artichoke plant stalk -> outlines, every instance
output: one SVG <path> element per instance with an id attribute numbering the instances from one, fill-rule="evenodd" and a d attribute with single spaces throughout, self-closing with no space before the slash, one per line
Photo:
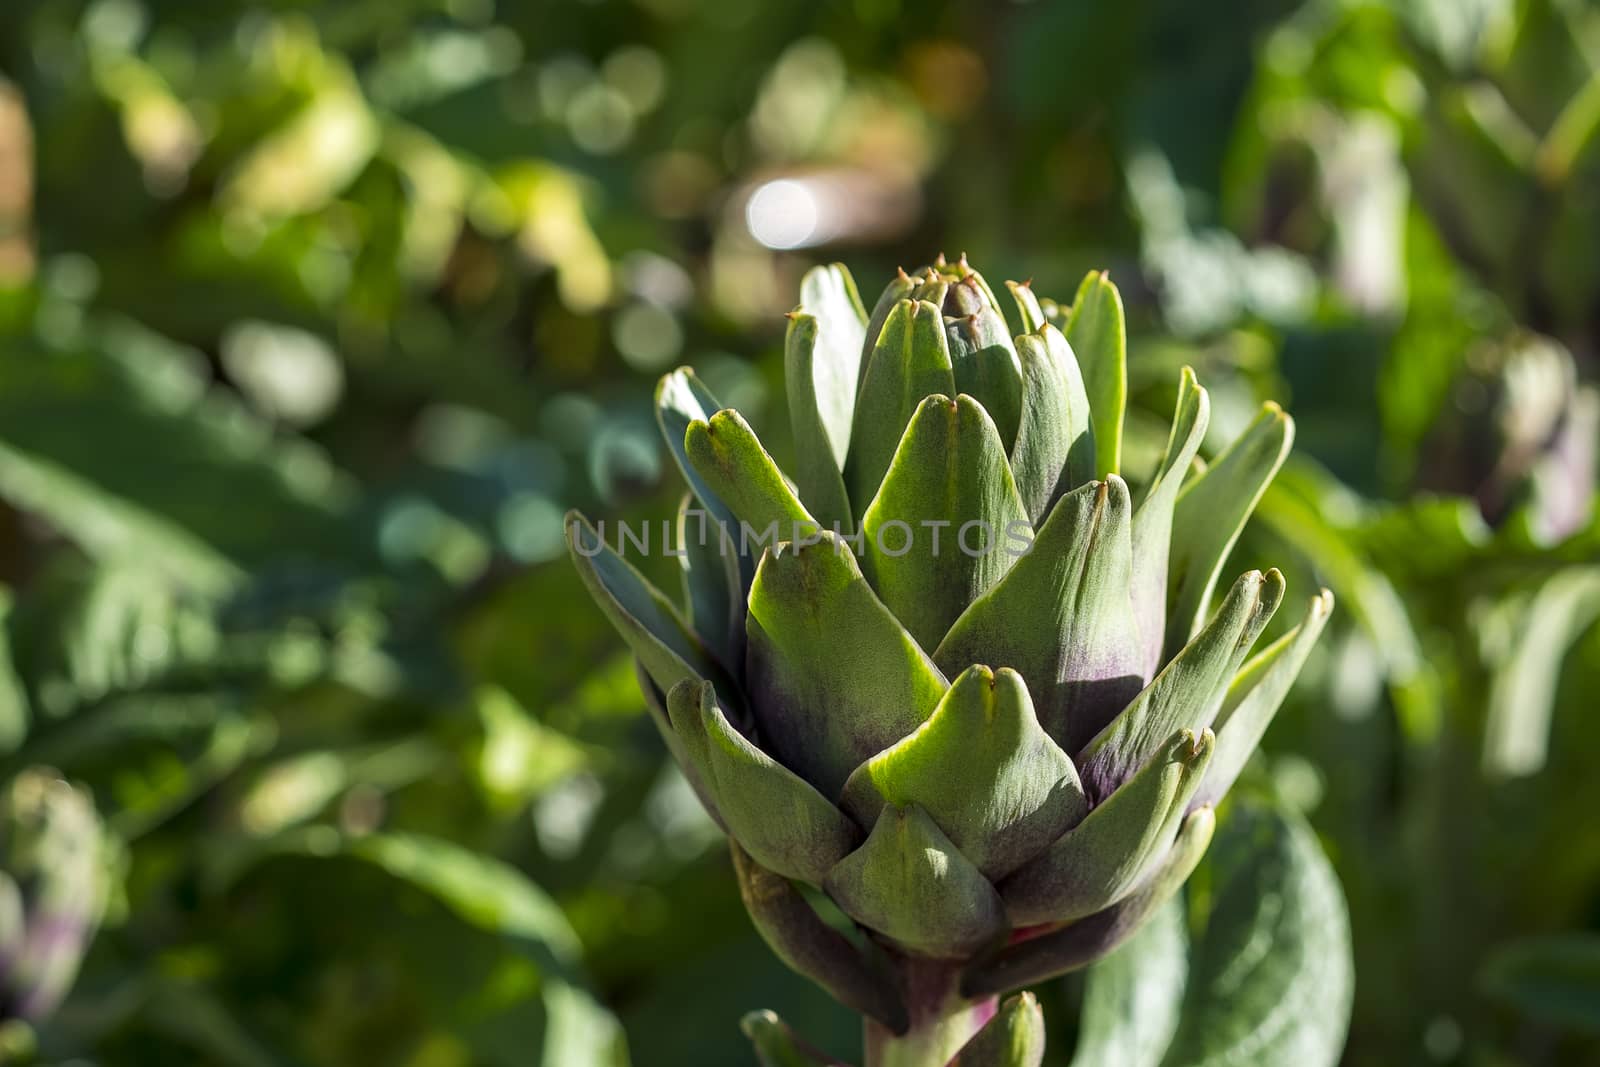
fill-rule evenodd
<path id="1" fill-rule="evenodd" d="M 756 927 L 779 958 L 864 1017 L 868 1067 L 1037 1066 L 1043 1055 L 1043 1022 L 1032 996 L 998 996 L 1093 962 L 1125 940 L 1183 884 L 1211 841 L 1215 807 L 1253 751 L 1327 619 L 1332 597 L 1317 592 L 1298 623 L 1252 657 L 1251 651 L 1285 594 L 1280 573 L 1251 571 L 1220 585 L 1232 544 L 1292 444 L 1291 420 L 1273 403 L 1207 465 L 1198 457 L 1208 424 L 1208 395 L 1185 368 L 1165 453 L 1136 496 L 1120 475 L 1126 340 L 1120 296 L 1105 274 L 1091 273 L 1068 308 L 1037 299 L 1026 284 L 1009 285 L 1021 333 L 1014 335 L 992 290 L 968 263 L 939 261 L 913 274 L 898 273 L 869 312 L 842 265 L 807 273 L 786 340 L 786 388 L 797 462 L 785 475 L 738 412 L 724 408 L 687 368 L 666 375 L 657 393 L 658 422 L 691 490 L 679 510 L 683 595 L 674 600 L 652 585 L 579 514 L 567 520 L 572 557 L 593 597 L 637 655 L 641 684 L 666 744 L 713 819 L 728 833 L 744 901 Z M 825 1063 L 769 1012 L 744 1020 L 763 1063 Z"/>

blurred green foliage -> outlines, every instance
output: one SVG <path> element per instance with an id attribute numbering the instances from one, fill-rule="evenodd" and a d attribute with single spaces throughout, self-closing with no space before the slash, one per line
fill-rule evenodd
<path id="1" fill-rule="evenodd" d="M 1212 389 L 1216 438 L 1230 438 L 1263 398 L 1288 397 L 1299 445 L 1239 551 L 1293 564 L 1292 587 L 1332 586 L 1342 610 L 1248 781 L 1310 815 L 1350 897 L 1358 976 L 1348 1064 L 1599 1064 L 1600 848 L 1593 697 L 1600 687 L 1600 532 L 1592 507 L 1600 269 L 1600 11 L 1581 0 L 1250 0 L 1227 11 L 1170 0 L 1091 4 L 760 3 L 756 0 L 8 1 L 0 15 L 0 747 L 7 777 L 42 763 L 87 786 L 120 851 L 111 908 L 69 998 L 35 1035 L 44 1062 L 256 1064 L 747 1064 L 739 1016 L 767 1005 L 840 1056 L 855 1048 L 854 1020 L 767 956 L 740 909 L 719 836 L 661 754 L 626 657 L 560 557 L 565 508 L 663 521 L 675 503 L 648 402 L 655 376 L 685 360 L 783 452 L 777 346 L 800 273 L 819 257 L 846 258 L 866 277 L 960 250 L 1060 296 L 1090 266 L 1113 270 L 1131 314 L 1129 466 L 1154 463 L 1177 365 L 1193 363 Z M 1041 989 L 1059 1063 L 1071 1058 L 1081 979 Z M 1497 377 L 1495 352 L 1530 343 L 1553 351 L 1553 378 Z"/>

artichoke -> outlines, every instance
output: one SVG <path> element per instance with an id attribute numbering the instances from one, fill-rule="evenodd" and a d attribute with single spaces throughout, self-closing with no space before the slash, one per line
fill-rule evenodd
<path id="1" fill-rule="evenodd" d="M 649 549 L 648 537 L 623 527 L 615 549 L 581 514 L 568 515 L 569 549 L 590 593 L 636 654 L 642 687 L 670 752 L 730 841 L 744 901 L 762 936 L 784 961 L 865 1017 L 868 1064 L 1036 1063 L 1042 1043 L 1031 997 L 997 1005 L 997 994 L 1089 964 L 1124 940 L 1187 879 L 1211 839 L 1214 807 L 1248 759 L 1327 619 L 1332 596 L 1318 592 L 1298 625 L 1246 660 L 1285 593 L 1278 571 L 1244 573 L 1213 603 L 1231 545 L 1291 446 L 1292 421 L 1272 403 L 1208 467 L 1197 459 L 1209 413 L 1207 393 L 1185 368 L 1166 452 L 1137 499 L 1119 474 L 1125 398 L 1125 330 L 1119 293 L 1103 273 L 1090 274 L 1066 310 L 1036 298 L 1026 284 L 1009 285 L 1023 331 L 1015 338 L 989 285 L 964 259 L 894 278 L 869 313 L 842 265 L 808 272 L 786 336 L 786 385 L 796 453 L 792 479 L 781 472 L 739 412 L 723 408 L 689 369 L 668 373 L 657 391 L 659 425 L 691 489 L 679 511 L 676 542 L 686 588 L 679 604 L 651 585 L 624 557 Z M 787 1032 L 761 1016 L 746 1025 L 770 1044 Z"/>
<path id="2" fill-rule="evenodd" d="M 102 916 L 107 897 L 106 845 L 102 826 L 88 795 L 46 768 L 30 768 L 19 773 L 0 796 L 0 941 L 5 950 L 0 960 L 0 1021 L 34 1023 L 49 1015 L 68 991 Z"/>
<path id="3" fill-rule="evenodd" d="M 1447 404 L 1425 443 L 1417 475 L 1420 488 L 1471 497 L 1485 522 L 1496 529 L 1519 517 L 1535 544 L 1554 544 L 1575 534 L 1590 524 L 1600 460 L 1600 389 L 1579 383 L 1576 363 L 1569 350 L 1553 339 L 1530 333 L 1519 333 L 1505 340 L 1484 342 L 1468 352 Z"/>

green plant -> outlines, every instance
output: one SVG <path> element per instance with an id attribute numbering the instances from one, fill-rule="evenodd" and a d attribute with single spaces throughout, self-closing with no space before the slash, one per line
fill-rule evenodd
<path id="1" fill-rule="evenodd" d="M 1242 769 L 1329 615 L 1331 595 L 1313 596 L 1302 622 L 1247 663 L 1246 658 L 1285 594 L 1278 571 L 1244 573 L 1213 610 L 1213 596 L 1234 539 L 1292 444 L 1292 421 L 1272 404 L 1209 467 L 1196 463 L 1209 418 L 1209 397 L 1186 369 L 1165 454 L 1136 507 L 1120 470 L 1126 350 L 1120 296 L 1104 274 L 1090 274 L 1065 312 L 1011 284 L 1023 330 L 1014 340 L 993 294 L 977 271 L 941 260 L 915 275 L 899 274 L 868 315 L 841 265 L 808 273 L 787 334 L 786 378 L 798 460 L 791 483 L 738 412 L 721 407 L 688 369 L 666 375 L 657 393 L 661 427 L 693 491 L 678 515 L 687 614 L 622 558 L 643 539 L 625 532 L 616 552 L 581 515 L 568 517 L 571 554 L 596 601 L 632 647 L 664 738 L 714 818 L 729 832 L 745 903 L 762 934 L 783 960 L 866 1017 L 867 1064 L 1038 1063 L 1043 1050 L 1033 1001 L 995 1002 L 998 994 L 1086 965 L 1114 950 L 1184 883 L 1212 839 L 1214 806 Z M 773 1040 L 772 1020 L 755 1018 L 751 1033 Z M 996 1053 L 960 1052 L 969 1040 Z M 851 922 L 825 920 L 833 905 Z"/>

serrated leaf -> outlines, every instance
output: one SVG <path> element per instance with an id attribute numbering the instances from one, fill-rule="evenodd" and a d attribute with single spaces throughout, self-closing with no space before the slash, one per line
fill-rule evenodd
<path id="1" fill-rule="evenodd" d="M 141 499 L 120 499 L 92 481 L 40 457 L 0 441 L 0 495 L 20 510 L 39 515 L 69 534 L 88 553 L 102 560 L 126 555 L 143 559 L 173 578 L 186 580 L 205 592 L 222 592 L 240 583 L 244 573 L 221 554 L 170 520 L 151 512 Z"/>
<path id="2" fill-rule="evenodd" d="M 5 617 L 13 661 L 35 720 L 58 719 L 109 696 L 151 686 L 177 674 L 209 666 L 221 670 L 223 636 L 217 616 L 218 599 L 189 592 L 172 579 L 134 559 L 113 558 L 97 565 L 65 556 L 36 576 L 28 596 Z"/>

